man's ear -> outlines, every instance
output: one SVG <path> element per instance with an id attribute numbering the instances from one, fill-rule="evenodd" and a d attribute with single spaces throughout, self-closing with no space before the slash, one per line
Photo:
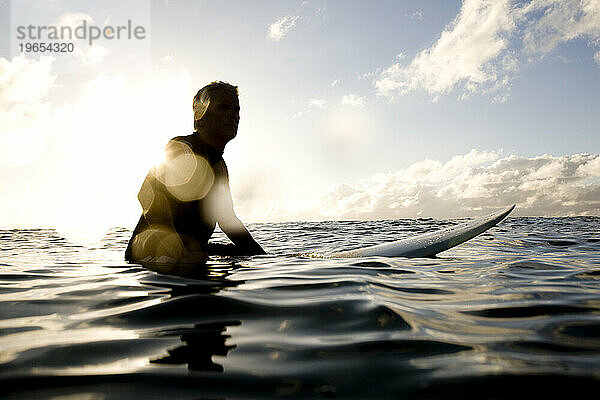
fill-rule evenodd
<path id="1" fill-rule="evenodd" d="M 197 129 L 205 126 L 205 122 L 202 117 L 201 119 L 195 120 L 194 122 L 194 126 L 195 130 L 199 130 Z"/>

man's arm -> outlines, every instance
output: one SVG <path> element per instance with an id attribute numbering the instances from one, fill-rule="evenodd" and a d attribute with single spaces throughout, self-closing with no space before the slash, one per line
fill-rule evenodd
<path id="1" fill-rule="evenodd" d="M 252 255 L 267 254 L 262 248 L 253 238 L 243 224 L 235 214 L 219 222 L 219 225 L 223 231 L 236 246 L 239 250 L 239 254 Z"/>
<path id="2" fill-rule="evenodd" d="M 227 236 L 236 246 L 236 254 L 253 255 L 266 254 L 263 248 L 256 242 L 243 224 L 236 215 L 233 207 L 233 203 L 229 186 L 227 183 L 222 183 L 221 204 L 218 221 L 220 227 Z"/>

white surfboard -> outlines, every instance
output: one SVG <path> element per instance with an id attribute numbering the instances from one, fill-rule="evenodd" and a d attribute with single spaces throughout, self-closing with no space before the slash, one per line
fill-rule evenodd
<path id="1" fill-rule="evenodd" d="M 348 258 L 374 256 L 395 257 L 430 257 L 456 246 L 484 232 L 497 224 L 505 218 L 516 207 L 513 205 L 504 210 L 451 227 L 392 242 L 367 247 L 358 249 L 334 253 L 329 257 L 340 258 Z"/>

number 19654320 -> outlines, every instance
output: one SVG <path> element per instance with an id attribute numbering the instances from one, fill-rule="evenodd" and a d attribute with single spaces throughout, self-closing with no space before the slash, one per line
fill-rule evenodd
<path id="1" fill-rule="evenodd" d="M 27 42 L 23 43 L 20 43 L 19 46 L 21 52 L 56 52 L 60 53 L 73 52 L 74 50 L 74 44 L 62 42 L 63 43 L 48 43 L 40 42 L 42 43 L 35 42 L 33 43 Z"/>

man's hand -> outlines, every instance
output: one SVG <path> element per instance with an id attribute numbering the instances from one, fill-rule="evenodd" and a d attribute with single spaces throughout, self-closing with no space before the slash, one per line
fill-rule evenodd
<path id="1" fill-rule="evenodd" d="M 256 255 L 267 254 L 262 248 L 252 237 L 241 221 L 234 214 L 227 219 L 220 220 L 219 225 L 223 231 L 228 237 L 237 247 L 237 254 L 242 255 Z"/>

